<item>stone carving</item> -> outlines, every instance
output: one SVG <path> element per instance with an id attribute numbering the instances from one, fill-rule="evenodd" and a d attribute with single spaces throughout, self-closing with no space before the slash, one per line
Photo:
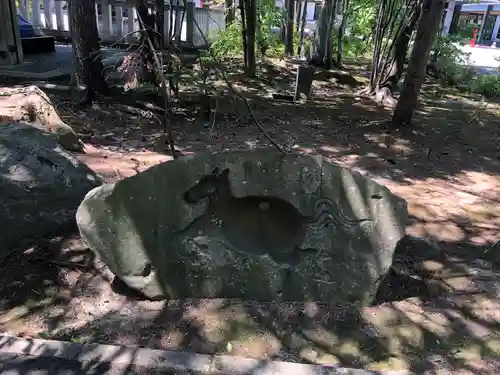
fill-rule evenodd
<path id="1" fill-rule="evenodd" d="M 211 174 L 203 176 L 199 182 L 184 194 L 184 200 L 188 203 L 197 203 L 203 199 L 208 199 L 207 210 L 178 233 L 185 235 L 190 232 L 193 236 L 192 241 L 201 250 L 207 249 L 215 242 L 230 251 L 247 255 L 268 256 L 278 265 L 286 269 L 294 266 L 301 261 L 303 254 L 318 253 L 318 249 L 302 247 L 304 240 L 307 236 L 322 237 L 330 226 L 337 226 L 346 231 L 353 232 L 358 224 L 372 221 L 368 218 L 360 219 L 350 219 L 345 216 L 340 208 L 329 199 L 321 196 L 315 198 L 313 213 L 310 217 L 302 215 L 292 204 L 276 197 L 255 196 L 235 197 L 231 190 L 229 178 L 229 167 L 220 172 L 218 167 Z M 201 236 L 199 234 L 210 230 L 209 241 L 206 234 Z"/>
<path id="2" fill-rule="evenodd" d="M 407 214 L 406 203 L 376 182 L 355 172 L 335 165 L 318 156 L 291 154 L 284 155 L 273 150 L 236 151 L 187 157 L 161 164 L 117 183 L 100 187 L 88 193 L 78 209 L 76 217 L 82 237 L 124 283 L 152 298 L 230 298 L 264 300 L 323 301 L 343 305 L 366 306 L 372 302 L 382 276 L 389 270 L 397 243 L 403 236 Z"/>

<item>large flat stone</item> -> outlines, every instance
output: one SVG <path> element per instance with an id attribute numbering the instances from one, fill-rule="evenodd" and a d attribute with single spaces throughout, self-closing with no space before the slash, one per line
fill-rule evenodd
<path id="1" fill-rule="evenodd" d="M 318 156 L 292 154 L 284 155 L 271 149 L 198 155 L 164 163 L 116 183 L 99 187 L 89 192 L 79 208 L 76 216 L 82 237 L 93 251 L 99 254 L 114 274 L 131 287 L 139 290 L 151 298 L 238 298 L 264 300 L 326 301 L 346 305 L 365 306 L 371 303 L 381 280 L 391 265 L 394 251 L 399 240 L 403 237 L 407 216 L 406 203 L 384 187 L 358 173 L 330 163 Z"/>

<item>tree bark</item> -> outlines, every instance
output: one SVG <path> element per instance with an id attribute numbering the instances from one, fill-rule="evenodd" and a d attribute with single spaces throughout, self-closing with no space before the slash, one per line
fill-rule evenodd
<path id="1" fill-rule="evenodd" d="M 156 11 L 156 15 L 155 19 L 156 23 L 157 39 L 157 45 L 160 50 L 164 50 L 165 32 L 165 5 L 164 0 L 156 0 L 155 5 Z"/>
<path id="2" fill-rule="evenodd" d="M 301 18 L 300 25 L 299 37 L 298 50 L 297 54 L 300 56 L 302 52 L 304 33 L 306 22 L 307 10 L 308 0 L 304 0 Z"/>
<path id="3" fill-rule="evenodd" d="M 294 24 L 295 31 L 298 33 L 300 30 L 300 23 L 302 11 L 303 1 L 301 0 L 296 0 L 295 3 L 295 10 L 294 15 L 295 19 Z"/>
<path id="4" fill-rule="evenodd" d="M 293 36 L 294 28 L 294 13 L 295 7 L 294 0 L 286 0 L 287 20 L 285 31 L 285 55 L 290 56 L 294 54 Z"/>
<path id="5" fill-rule="evenodd" d="M 445 4 L 445 0 L 424 0 L 422 8 L 422 14 L 418 26 L 408 68 L 403 85 L 398 103 L 393 116 L 392 122 L 392 126 L 397 128 L 410 126 L 423 82 L 425 78 L 426 68 L 432 46 L 437 34 Z"/>
<path id="6" fill-rule="evenodd" d="M 395 7 L 398 3 L 398 0 L 380 0 L 377 14 L 377 19 L 374 31 L 375 35 L 374 39 L 375 43 L 373 52 L 371 73 L 369 86 L 360 93 L 364 94 L 368 94 L 376 100 L 377 104 L 394 107 L 396 104 L 393 94 L 395 90 L 403 72 L 410 40 L 420 16 L 420 0 L 405 0 L 403 9 L 398 11 Z"/>
<path id="7" fill-rule="evenodd" d="M 227 28 L 229 26 L 234 22 L 235 18 L 235 13 L 234 4 L 234 0 L 225 0 L 225 24 Z"/>
<path id="8" fill-rule="evenodd" d="M 244 0 L 246 21 L 246 37 L 247 59 L 247 70 L 246 72 L 249 77 L 255 77 L 256 73 L 256 55 L 255 50 L 256 42 L 256 4 L 255 0 Z"/>
<path id="9" fill-rule="evenodd" d="M 345 31 L 348 12 L 349 10 L 350 0 L 343 0 L 342 9 L 342 20 L 340 25 L 339 28 L 337 36 L 338 37 L 337 42 L 337 60 L 336 62 L 339 68 L 342 67 L 343 51 L 343 40 Z"/>
<path id="10" fill-rule="evenodd" d="M 244 63 L 245 71 L 249 70 L 248 69 L 248 55 L 247 40 L 246 19 L 245 0 L 239 0 L 239 4 L 240 14 L 242 26 L 241 31 L 242 35 L 242 39 L 244 58 Z"/>
<path id="11" fill-rule="evenodd" d="M 392 55 L 389 61 L 386 62 L 389 64 L 386 75 L 380 83 L 375 95 L 376 102 L 382 104 L 388 104 L 394 107 L 395 101 L 393 95 L 403 74 L 410 40 L 420 17 L 420 7 L 418 4 L 414 10 L 407 25 L 403 26 L 401 31 L 397 36 L 392 51 Z"/>
<path id="12" fill-rule="evenodd" d="M 333 25 L 335 18 L 336 8 L 338 0 L 324 0 L 321 10 L 319 22 L 315 33 L 312 53 L 309 62 L 311 65 L 322 66 L 329 70 L 333 66 L 332 31 Z"/>
<path id="13" fill-rule="evenodd" d="M 107 85 L 103 73 L 103 66 L 100 54 L 100 49 L 96 18 L 95 5 L 95 0 L 68 0 L 68 6 L 69 20 L 71 33 L 73 50 L 74 78 L 77 85 L 82 85 L 87 87 L 86 93 L 81 104 L 90 104 L 93 100 L 96 92 L 104 94 L 107 92 Z"/>
<path id="14" fill-rule="evenodd" d="M 154 14 L 149 15 L 148 9 L 144 0 L 139 0 L 137 3 L 136 9 L 139 20 L 140 28 L 147 31 L 140 34 L 140 42 L 142 46 L 140 52 L 145 66 L 150 68 L 144 71 L 144 80 L 156 85 L 156 75 L 154 69 L 154 57 L 153 55 L 154 51 L 152 51 L 147 40 L 148 36 L 149 37 L 155 49 L 158 49 L 158 40 L 157 35 L 155 32 L 155 18 Z"/>

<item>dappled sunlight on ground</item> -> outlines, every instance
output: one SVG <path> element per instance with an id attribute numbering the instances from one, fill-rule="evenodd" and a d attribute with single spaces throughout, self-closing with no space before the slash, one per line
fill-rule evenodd
<path id="1" fill-rule="evenodd" d="M 89 166 L 93 170 L 104 178 L 106 182 L 113 182 L 123 178 L 132 176 L 154 165 L 171 160 L 173 157 L 150 151 L 140 151 L 136 152 L 122 151 L 112 151 L 90 145 L 86 145 L 85 149 L 85 153 L 76 155 L 78 159 Z"/>
<path id="2" fill-rule="evenodd" d="M 274 303 L 270 304 L 219 300 L 152 302 L 122 293 L 109 280 L 113 277 L 74 234 L 63 240 L 49 241 L 35 251 L 29 251 L 16 263 L 4 263 L 16 271 L 5 275 L 0 312 L 0 330 L 25 335 L 105 343 L 116 343 L 166 349 L 228 354 L 380 369 L 409 369 L 417 373 L 493 375 L 498 372 L 500 353 L 500 190 L 500 162 L 499 158 L 500 120 L 497 106 L 434 87 L 427 87 L 413 129 L 390 130 L 386 123 L 391 113 L 351 94 L 363 79 L 356 75 L 349 89 L 338 90 L 345 78 L 341 72 L 327 73 L 316 82 L 316 91 L 326 88 L 324 95 L 316 92 L 314 100 L 304 105 L 275 101 L 262 97 L 264 90 L 257 85 L 247 91 L 255 116 L 276 141 L 299 152 L 319 154 L 332 161 L 371 176 L 407 201 L 410 215 L 406 237 L 395 252 L 394 269 L 385 279 L 374 305 L 358 313 L 339 312 L 334 305 Z M 77 157 L 111 182 L 137 173 L 172 158 L 165 143 L 157 141 L 162 133 L 154 120 L 128 114 L 108 103 L 96 105 L 86 112 L 68 107 L 67 102 L 60 107 L 62 117 L 85 139 L 86 151 Z M 212 130 L 202 121 L 198 123 L 180 112 L 172 117 L 176 146 L 181 155 L 270 146 L 265 136 L 259 133 L 241 100 L 234 97 L 223 97 Z M 268 88 L 277 83 L 272 81 L 272 74 L 288 75 L 278 84 L 285 90 L 292 86 L 293 74 L 284 63 L 267 71 Z"/>

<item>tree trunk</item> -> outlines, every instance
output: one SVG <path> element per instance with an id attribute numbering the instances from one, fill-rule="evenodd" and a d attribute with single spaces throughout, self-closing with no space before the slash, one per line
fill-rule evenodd
<path id="1" fill-rule="evenodd" d="M 145 67 L 149 67 L 144 72 L 144 80 L 156 85 L 156 75 L 154 69 L 154 51 L 152 51 L 149 45 L 148 38 L 150 39 L 155 49 L 158 49 L 158 40 L 157 35 L 155 32 L 155 18 L 154 14 L 149 15 L 148 9 L 144 0 L 139 0 L 136 9 L 139 20 L 139 25 L 141 29 L 146 30 L 146 32 L 142 32 L 140 36 L 140 42 L 142 46 L 140 51 Z"/>
<path id="2" fill-rule="evenodd" d="M 320 13 L 320 17 L 315 34 L 312 52 L 309 63 L 318 66 L 323 66 L 327 69 L 329 69 L 333 66 L 332 45 L 332 30 L 336 12 L 337 0 L 324 0 Z"/>
<path id="3" fill-rule="evenodd" d="M 386 106 L 394 107 L 396 103 L 393 97 L 393 93 L 395 90 L 403 72 L 411 36 L 415 28 L 420 16 L 420 0 L 406 0 L 403 4 L 403 8 L 397 8 L 396 5 L 401 5 L 398 0 L 380 0 L 377 14 L 377 19 L 374 31 L 375 35 L 374 39 L 375 43 L 373 52 L 371 73 L 369 86 L 362 93 L 366 93 L 375 99 L 378 104 Z"/>
<path id="4" fill-rule="evenodd" d="M 255 0 L 244 0 L 246 23 L 246 31 L 245 35 L 246 39 L 247 59 L 246 73 L 250 77 L 255 77 L 256 73 L 256 56 L 255 52 L 256 26 L 256 5 Z"/>
<path id="5" fill-rule="evenodd" d="M 143 23 L 144 23 L 143 27 L 147 30 L 147 34 L 151 40 L 156 49 L 157 47 L 157 42 L 156 33 L 154 32 L 155 28 L 155 16 L 152 14 L 150 15 L 147 7 L 144 0 L 140 1 L 136 8 L 138 16 Z M 148 44 L 146 43 L 144 49 Z M 149 47 L 146 48 L 149 49 Z"/>
<path id="6" fill-rule="evenodd" d="M 420 17 L 420 8 L 418 5 L 414 10 L 408 24 L 402 28 L 402 31 L 400 32 L 395 40 L 391 58 L 388 62 L 390 67 L 387 71 L 387 74 L 383 81 L 380 82 L 375 97 L 377 103 L 384 104 L 388 104 L 393 107 L 395 103 L 393 96 L 403 73 L 407 55 L 409 43 L 414 30 Z"/>
<path id="7" fill-rule="evenodd" d="M 379 1 L 377 12 L 377 17 L 372 34 L 374 35 L 374 48 L 372 56 L 372 66 L 371 70 L 369 86 L 367 91 L 372 92 L 377 90 L 378 88 L 379 72 L 380 62 L 382 55 L 382 41 L 384 37 L 383 28 L 383 22 L 384 6 L 388 6 L 383 1 Z"/>
<path id="8" fill-rule="evenodd" d="M 294 52 L 293 38 L 294 26 L 294 11 L 295 9 L 294 0 L 286 0 L 287 21 L 286 25 L 285 34 L 286 32 L 285 39 L 285 55 L 289 56 L 293 56 Z"/>
<path id="9" fill-rule="evenodd" d="M 301 0 L 296 0 L 295 3 L 295 14 L 294 12 L 295 22 L 294 21 L 295 32 L 299 33 L 298 32 L 300 31 L 300 22 L 302 11 L 303 1 Z"/>
<path id="10" fill-rule="evenodd" d="M 424 0 L 422 8 L 422 13 L 417 30 L 409 64 L 398 103 L 393 116 L 392 123 L 393 127 L 401 127 L 410 126 L 423 82 L 425 78 L 426 67 L 431 49 L 439 28 L 439 24 L 441 19 L 445 4 L 445 0 Z"/>
<path id="11" fill-rule="evenodd" d="M 262 27 L 262 20 L 261 13 L 262 15 L 262 10 L 259 5 L 258 7 L 257 5 L 256 13 L 257 17 L 256 18 L 257 25 L 256 26 L 256 41 L 261 57 L 263 58 L 266 54 L 269 47 L 269 44 L 264 35 Z"/>
<path id="12" fill-rule="evenodd" d="M 164 0 L 156 0 L 155 7 L 156 15 L 155 19 L 156 23 L 156 27 L 157 35 L 156 33 L 157 41 L 157 45 L 160 50 L 164 50 L 165 32 L 165 5 Z"/>
<path id="13" fill-rule="evenodd" d="M 349 10 L 350 0 L 343 0 L 342 9 L 342 20 L 340 25 L 339 28 L 337 36 L 338 37 L 337 44 L 337 59 L 336 64 L 337 62 L 338 67 L 342 67 L 343 51 L 343 40 L 345 31 L 348 12 Z"/>
<path id="14" fill-rule="evenodd" d="M 241 21 L 242 25 L 241 30 L 242 35 L 242 39 L 244 58 L 244 63 L 245 71 L 248 71 L 248 53 L 247 42 L 246 17 L 245 4 L 245 0 L 239 0 L 239 5 Z"/>
<path id="15" fill-rule="evenodd" d="M 234 1 L 235 0 L 225 0 L 225 21 L 226 27 L 230 26 L 234 21 L 235 20 Z"/>
<path id="16" fill-rule="evenodd" d="M 103 73 L 103 65 L 101 60 L 100 51 L 99 39 L 97 27 L 95 7 L 95 0 L 68 0 L 68 6 L 69 20 L 72 40 L 74 69 L 74 77 L 77 85 L 83 85 L 87 87 L 86 96 L 81 104 L 87 104 L 91 103 L 96 93 L 107 93 L 107 85 Z"/>
<path id="17" fill-rule="evenodd" d="M 306 22 L 307 10 L 308 0 L 304 0 L 300 24 L 299 39 L 298 50 L 297 54 L 300 56 L 302 52 L 304 33 Z"/>

